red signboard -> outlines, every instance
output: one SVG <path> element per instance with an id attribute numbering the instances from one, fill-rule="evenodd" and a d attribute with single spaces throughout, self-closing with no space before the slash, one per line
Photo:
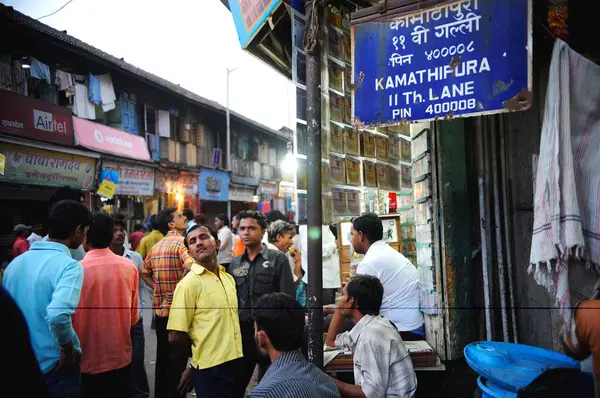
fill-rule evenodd
<path id="1" fill-rule="evenodd" d="M 69 108 L 51 104 L 29 97 L 3 90 L 0 90 L 0 133 L 4 133 L 24 138 L 65 145 L 73 146 L 74 142 L 73 133 L 72 114 Z"/>

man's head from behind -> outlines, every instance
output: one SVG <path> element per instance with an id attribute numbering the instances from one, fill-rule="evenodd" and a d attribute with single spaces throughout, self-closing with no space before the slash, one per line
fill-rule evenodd
<path id="1" fill-rule="evenodd" d="M 83 242 L 85 238 L 87 229 L 92 222 L 91 213 L 84 205 L 76 201 L 68 200 L 58 201 L 50 210 L 48 219 L 49 231 L 49 239 L 57 241 L 65 241 L 65 244 L 71 249 L 77 249 Z"/>
<path id="2" fill-rule="evenodd" d="M 170 208 L 166 208 L 162 210 L 158 213 L 157 219 L 158 229 L 164 234 L 169 231 L 175 231 L 182 235 L 188 227 L 188 223 L 186 218 L 174 207 Z"/>
<path id="3" fill-rule="evenodd" d="M 264 295 L 257 300 L 255 314 L 255 338 L 257 346 L 260 352 L 267 355 L 273 352 L 289 352 L 300 348 L 302 344 L 303 340 L 305 322 L 304 309 L 295 298 L 283 293 L 274 293 Z"/>
<path id="4" fill-rule="evenodd" d="M 194 219 L 194 215 L 193 211 L 189 208 L 185 208 L 184 210 L 183 208 L 182 215 L 186 218 L 188 222 L 192 221 Z"/>
<path id="5" fill-rule="evenodd" d="M 113 217 L 105 213 L 95 213 L 92 217 L 93 221 L 88 230 L 85 247 L 86 251 L 94 249 L 104 249 L 110 246 L 113 239 L 114 222 Z M 120 221 L 122 219 L 116 219 Z"/>
<path id="6" fill-rule="evenodd" d="M 352 236 L 351 241 L 353 247 L 356 252 L 360 254 L 365 254 L 371 245 L 376 242 L 383 239 L 383 225 L 380 218 L 375 213 L 364 213 L 364 214 L 353 219 L 351 231 Z"/>
<path id="7" fill-rule="evenodd" d="M 253 248 L 260 244 L 264 235 L 264 233 L 267 227 L 267 222 L 264 215 L 256 211 L 243 211 L 238 214 L 239 220 L 238 234 L 246 247 Z"/>
<path id="8" fill-rule="evenodd" d="M 360 318 L 365 315 L 379 315 L 383 297 L 383 287 L 379 279 L 373 276 L 360 274 L 355 276 L 343 287 L 343 294 L 341 298 L 340 306 L 344 315 L 349 318 L 355 319 Z"/>
<path id="9" fill-rule="evenodd" d="M 219 246 L 217 237 L 213 230 L 209 226 L 196 224 L 185 235 L 184 243 L 190 254 L 196 262 L 202 265 L 212 262 L 216 260 L 217 247 Z"/>
<path id="10" fill-rule="evenodd" d="M 81 203 L 83 200 L 83 195 L 81 191 L 65 186 L 57 189 L 50 197 L 48 203 L 48 208 L 49 210 L 56 204 L 61 201 L 66 200 L 70 200 Z"/>

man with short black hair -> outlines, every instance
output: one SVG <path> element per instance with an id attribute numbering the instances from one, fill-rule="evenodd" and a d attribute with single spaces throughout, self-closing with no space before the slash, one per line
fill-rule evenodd
<path id="1" fill-rule="evenodd" d="M 216 260 L 217 242 L 210 227 L 203 225 L 194 225 L 185 236 L 185 243 L 194 259 L 191 270 L 178 284 L 174 293 L 168 325 L 170 343 L 180 348 L 183 355 L 192 352 L 191 370 L 186 370 L 182 379 L 186 380 L 190 372 L 197 394 L 209 397 L 221 397 L 225 398 L 234 396 L 236 376 L 239 372 L 240 359 L 243 355 L 237 308 L 235 281 Z M 184 386 L 180 386 L 180 393 L 187 392 Z"/>
<path id="2" fill-rule="evenodd" d="M 4 275 L 3 284 L 20 308 L 32 333 L 31 342 L 46 383 L 52 397 L 63 398 L 79 397 L 81 386 L 81 373 L 79 361 L 81 351 L 78 337 L 73 328 L 71 318 L 79 302 L 83 278 L 83 270 L 79 262 L 72 258 L 69 249 L 77 249 L 84 240 L 87 229 L 91 222 L 91 214 L 85 206 L 78 202 L 67 200 L 56 203 L 51 209 L 49 215 L 49 240 L 35 242 L 28 251 L 11 262 L 8 266 Z"/>
<path id="3" fill-rule="evenodd" d="M 142 397 L 149 397 L 149 385 L 144 361 L 145 347 L 145 343 L 144 328 L 142 314 L 144 302 L 143 297 L 143 290 L 144 284 L 141 278 L 141 274 L 144 262 L 140 254 L 125 247 L 126 228 L 124 219 L 114 217 L 114 223 L 112 240 L 109 249 L 115 254 L 130 260 L 136 267 L 139 273 L 138 286 L 138 298 L 139 320 L 131 330 L 132 350 L 132 357 L 129 382 L 130 396 L 135 398 Z"/>
<path id="4" fill-rule="evenodd" d="M 217 262 L 228 270 L 233 258 L 233 235 L 229 227 L 229 221 L 228 217 L 224 214 L 218 214 L 215 218 L 215 227 L 218 232 L 218 236 L 220 243 L 219 251 L 217 257 Z"/>
<path id="5" fill-rule="evenodd" d="M 255 398 L 271 397 L 284 398 L 336 398 L 340 396 L 333 381 L 313 364 L 307 361 L 301 352 L 300 348 L 303 343 L 305 320 L 303 307 L 292 297 L 283 293 L 273 293 L 262 296 L 257 300 L 254 319 L 255 323 L 255 338 L 259 351 L 271 359 L 271 364 L 261 381 L 251 392 L 250 397 Z"/>
<path id="6" fill-rule="evenodd" d="M 143 280 L 154 290 L 153 307 L 156 317 L 155 321 L 157 340 L 157 346 L 154 396 L 164 398 L 182 397 L 177 390 L 181 376 L 187 365 L 187 356 L 182 356 L 179 352 L 169 345 L 167 325 L 174 291 L 178 283 L 189 270 L 193 260 L 184 244 L 184 239 L 182 235 L 188 227 L 187 219 L 174 207 L 161 210 L 157 217 L 158 229 L 164 229 L 168 227 L 169 231 L 161 241 L 154 245 L 145 260 L 142 275 Z"/>
<path id="7" fill-rule="evenodd" d="M 83 203 L 83 196 L 82 191 L 71 188 L 67 186 L 59 188 L 53 193 L 49 199 L 48 204 L 48 208 L 49 212 L 54 205 L 60 201 L 67 200 L 71 200 L 79 203 Z M 80 246 L 74 249 L 70 249 L 71 255 L 72 258 L 80 262 L 85 256 L 85 251 L 82 244 Z M 45 241 L 49 239 L 49 235 L 47 235 L 42 239 Z"/>
<path id="8" fill-rule="evenodd" d="M 389 320 L 379 315 L 384 293 L 384 289 L 378 278 L 368 275 L 356 275 L 343 287 L 343 295 L 333 316 L 326 338 L 326 345 L 331 347 L 350 348 L 353 354 L 355 386 L 333 379 L 341 395 L 347 397 L 373 398 L 378 397 L 397 397 L 410 398 L 416 394 L 417 382 L 411 358 L 398 332 Z M 355 324 L 351 331 L 341 333 L 344 329 L 344 317 L 350 318 Z"/>
<path id="9" fill-rule="evenodd" d="M 84 271 L 84 277 L 80 301 L 73 320 L 73 326 L 81 340 L 82 354 L 82 398 L 101 398 L 128 398 L 129 392 L 130 364 L 132 360 L 132 349 L 131 330 L 139 319 L 138 283 L 139 275 L 136 267 L 131 260 L 115 254 L 108 248 L 113 240 L 114 220 L 109 214 L 98 213 L 93 215 L 93 222 L 89 228 L 85 245 L 87 253 L 81 264 Z"/>
<path id="10" fill-rule="evenodd" d="M 263 295 L 278 292 L 282 292 L 295 297 L 295 288 L 288 260 L 283 253 L 277 250 L 268 249 L 261 241 L 267 227 L 266 217 L 257 211 L 243 211 L 239 213 L 240 221 L 238 229 L 240 237 L 245 246 L 245 250 L 242 255 L 234 258 L 231 264 L 229 273 L 235 278 L 237 291 L 240 325 L 244 355 L 242 369 L 239 379 L 236 383 L 238 388 L 236 396 L 242 396 L 251 378 L 257 363 L 259 364 L 259 377 L 265 371 L 269 361 L 258 353 L 254 338 L 254 332 L 253 315 L 257 300 Z"/>
<path id="11" fill-rule="evenodd" d="M 384 286 L 383 302 L 381 306 L 381 314 L 394 323 L 397 328 L 401 333 L 403 340 L 424 340 L 424 323 L 423 316 L 420 310 L 420 304 L 418 287 L 419 281 L 418 270 L 407 258 L 383 241 L 383 225 L 381 220 L 375 213 L 365 213 L 352 220 L 351 235 L 352 233 L 351 243 L 356 253 L 365 254 L 357 268 L 356 274 L 371 275 L 377 277 Z"/>

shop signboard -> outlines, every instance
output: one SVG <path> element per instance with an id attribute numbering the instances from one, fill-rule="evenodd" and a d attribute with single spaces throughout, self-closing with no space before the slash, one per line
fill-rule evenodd
<path id="1" fill-rule="evenodd" d="M 282 2 L 281 0 L 230 0 L 229 5 L 234 21 L 239 40 L 242 48 L 246 48 L 255 35 L 266 22 L 268 18 Z"/>
<path id="2" fill-rule="evenodd" d="M 124 163 L 119 163 L 108 161 L 103 161 L 103 169 L 116 171 L 119 175 L 118 185 L 115 194 L 118 195 L 151 196 L 154 194 L 154 169 L 141 166 Z"/>
<path id="3" fill-rule="evenodd" d="M 116 193 L 119 181 L 119 171 L 115 170 L 107 169 L 103 169 L 100 174 L 100 183 L 97 192 L 97 194 L 106 198 L 112 199 Z"/>
<path id="4" fill-rule="evenodd" d="M 158 170 L 155 174 L 155 190 L 159 192 L 166 193 L 176 193 L 178 181 L 178 174 L 170 172 Z"/>
<path id="5" fill-rule="evenodd" d="M 0 142 L 0 153 L 5 156 L 4 176 L 0 176 L 0 181 L 13 182 L 23 184 L 49 186 L 68 186 L 75 189 L 88 190 L 94 187 L 97 160 L 81 156 L 11 144 Z"/>
<path id="6" fill-rule="evenodd" d="M 461 0 L 448 2 L 432 7 L 402 14 L 380 16 L 365 22 L 357 22 L 352 29 L 354 83 L 360 83 L 354 92 L 355 118 L 367 125 L 425 121 L 447 118 L 483 115 L 528 109 L 531 105 L 532 75 L 532 34 L 531 0 L 484 1 L 480 0 Z"/>
<path id="7" fill-rule="evenodd" d="M 198 175 L 190 173 L 180 173 L 178 176 L 177 187 L 180 193 L 185 196 L 190 196 L 194 197 L 198 192 Z"/>
<path id="8" fill-rule="evenodd" d="M 230 178 L 227 172 L 203 168 L 201 169 L 198 181 L 199 196 L 201 200 L 217 201 L 226 202 L 230 199 L 230 193 L 229 186 Z"/>
<path id="9" fill-rule="evenodd" d="M 0 108 L 0 132 L 18 137 L 53 143 L 64 145 L 73 146 L 74 142 L 73 133 L 72 114 L 69 108 L 55 105 L 33 98 L 3 90 L 0 90 L 0 102 L 2 105 Z"/>
<path id="10" fill-rule="evenodd" d="M 230 186 L 229 193 L 229 201 L 248 202 L 253 202 L 254 200 L 255 190 L 251 188 L 242 187 L 236 186 Z"/>
<path id="11" fill-rule="evenodd" d="M 89 121 L 81 118 L 73 117 L 73 124 L 77 144 L 92 150 L 116 155 L 143 161 L 151 161 L 150 155 L 148 149 L 145 139 L 139 136 L 118 130 L 111 127 Z"/>

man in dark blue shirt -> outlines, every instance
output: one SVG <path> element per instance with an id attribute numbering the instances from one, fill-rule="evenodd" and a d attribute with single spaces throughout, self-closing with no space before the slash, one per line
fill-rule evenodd
<path id="1" fill-rule="evenodd" d="M 295 298 L 283 293 L 272 293 L 261 297 L 256 301 L 255 318 L 255 338 L 259 351 L 270 358 L 272 363 L 259 384 L 251 391 L 250 398 L 336 398 L 340 396 L 338 390 L 333 381 L 313 364 L 306 360 L 300 350 L 303 340 L 304 322 L 304 310 Z"/>

